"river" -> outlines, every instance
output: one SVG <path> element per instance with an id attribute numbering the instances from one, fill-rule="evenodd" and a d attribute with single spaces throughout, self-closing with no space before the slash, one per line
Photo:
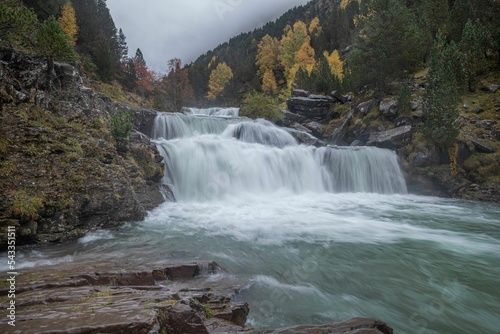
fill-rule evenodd
<path id="1" fill-rule="evenodd" d="M 165 158 L 167 170 L 164 181 L 171 185 L 178 201 L 166 203 L 149 213 L 145 221 L 129 223 L 117 231 L 102 231 L 89 234 L 74 244 L 27 248 L 18 255 L 19 268 L 88 260 L 121 262 L 130 259 L 153 263 L 175 259 L 215 260 L 226 271 L 208 278 L 216 284 L 221 280 L 234 282 L 240 288 L 234 299 L 248 302 L 251 310 L 248 323 L 255 328 L 273 328 L 308 323 L 320 324 L 359 316 L 378 318 L 394 328 L 396 333 L 499 333 L 500 326 L 500 207 L 493 205 L 408 194 L 394 151 L 371 148 L 316 148 L 299 145 L 288 132 L 264 121 L 252 121 L 236 117 L 237 111 L 190 109 L 190 115 L 164 114 L 157 118 L 154 136 L 160 151 Z"/>

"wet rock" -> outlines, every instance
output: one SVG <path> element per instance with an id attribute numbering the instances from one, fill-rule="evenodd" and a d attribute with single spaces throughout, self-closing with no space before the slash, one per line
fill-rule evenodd
<path id="1" fill-rule="evenodd" d="M 327 146 L 326 142 L 323 141 L 318 139 L 308 132 L 298 130 L 289 128 L 285 128 L 285 130 L 289 133 L 296 139 L 299 144 L 303 144 L 305 145 L 318 147 Z"/>
<path id="2" fill-rule="evenodd" d="M 351 110 L 346 117 L 346 118 L 339 127 L 335 128 L 329 139 L 329 143 L 333 145 L 345 145 L 344 139 L 347 133 L 349 127 L 352 121 L 354 114 L 354 110 Z"/>
<path id="3" fill-rule="evenodd" d="M 197 272 L 202 274 L 204 267 L 217 266 L 211 262 L 207 263 L 150 265 L 129 262 L 126 266 L 113 263 L 73 263 L 59 264 L 55 267 L 41 267 L 34 269 L 24 269 L 22 275 L 16 277 L 16 309 L 19 320 L 15 327 L 5 326 L 2 333 L 30 333 L 34 334 L 51 333 L 191 333 L 220 333 L 221 327 L 234 333 L 243 332 L 249 309 L 246 303 L 233 304 L 227 292 L 234 291 L 235 286 L 218 287 L 217 291 L 209 287 L 207 279 L 198 274 L 188 279 L 181 278 L 169 281 L 155 279 L 155 272 L 183 272 L 189 267 L 198 266 Z M 6 296 L 8 289 L 2 287 L 0 295 Z M 7 307 L 4 297 L 0 302 L 0 307 Z"/>
<path id="4" fill-rule="evenodd" d="M 168 324 L 172 331 L 176 333 L 195 334 L 207 334 L 209 333 L 207 329 L 203 323 L 202 319 L 199 314 L 188 305 L 181 304 L 177 304 L 168 310 Z"/>
<path id="5" fill-rule="evenodd" d="M 303 116 L 295 113 L 293 113 L 287 110 L 282 110 L 282 112 L 284 115 L 283 125 L 286 127 L 290 127 L 292 124 L 297 123 L 301 123 L 305 121 L 307 119 Z"/>
<path id="6" fill-rule="evenodd" d="M 380 132 L 371 136 L 368 141 L 366 145 L 372 146 L 376 146 L 382 148 L 394 149 L 399 148 L 405 145 L 410 141 L 411 135 L 412 127 L 408 125 L 408 126 L 399 127 L 394 129 L 389 130 Z"/>
<path id="7" fill-rule="evenodd" d="M 385 117 L 390 118 L 394 118 L 397 114 L 397 101 L 395 100 L 391 100 L 389 101 L 381 101 L 380 106 L 379 104 L 380 113 Z"/>
<path id="8" fill-rule="evenodd" d="M 473 144 L 476 149 L 477 152 L 484 153 L 494 153 L 497 151 L 493 147 L 485 143 L 474 137 L 470 136 L 468 136 L 467 139 Z"/>
<path id="9" fill-rule="evenodd" d="M 324 132 L 323 125 L 322 125 L 317 122 L 309 122 L 303 125 L 308 129 L 312 131 L 312 134 L 321 139 L 324 137 Z"/>

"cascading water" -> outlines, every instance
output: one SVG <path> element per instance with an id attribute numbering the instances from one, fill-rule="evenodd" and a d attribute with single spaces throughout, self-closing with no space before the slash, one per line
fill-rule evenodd
<path id="1" fill-rule="evenodd" d="M 260 194 L 284 190 L 298 194 L 308 192 L 371 192 L 385 194 L 406 193 L 405 181 L 397 162 L 397 156 L 392 151 L 370 147 L 341 148 L 335 147 L 318 148 L 301 145 L 286 131 L 264 120 L 231 124 L 220 120 L 200 119 L 194 116 L 184 116 L 181 127 L 177 115 L 162 114 L 158 118 L 156 124 L 155 137 L 163 139 L 157 141 L 160 152 L 165 159 L 166 167 L 165 182 L 171 184 L 178 200 L 204 200 L 222 198 L 226 196 L 238 196 L 247 193 Z M 164 139 L 184 137 L 176 140 Z"/>
<path id="2" fill-rule="evenodd" d="M 156 118 L 153 133 L 153 138 L 159 138 L 170 139 L 186 137 L 202 134 L 218 134 L 222 133 L 229 123 L 227 119 L 211 117 L 198 117 L 186 115 L 178 113 L 161 113 Z"/>
<path id="3" fill-rule="evenodd" d="M 215 116 L 224 117 L 238 117 L 239 113 L 239 108 L 219 108 L 215 107 L 213 108 L 204 109 L 194 108 L 184 108 L 184 112 L 187 114 L 198 115 Z"/>
<path id="4" fill-rule="evenodd" d="M 199 259 L 217 261 L 227 272 L 205 278 L 215 286 L 240 286 L 234 300 L 248 302 L 250 306 L 249 325 L 260 330 L 309 323 L 327 323 L 360 316 L 382 319 L 398 333 L 497 333 L 500 326 L 500 267 L 500 208 L 495 205 L 405 194 L 407 189 L 394 152 L 370 147 L 315 147 L 299 145 L 284 130 L 264 121 L 213 116 L 208 111 L 203 115 L 161 114 L 157 117 L 154 136 L 166 163 L 165 182 L 173 185 L 178 202 L 167 202 L 150 213 L 145 221 L 128 224 L 118 230 L 91 233 L 77 243 L 51 246 L 42 250 L 28 249 L 16 253 L 16 268 L 39 266 L 58 263 L 103 261 L 149 263 Z M 8 272 L 7 262 L 0 263 L 0 270 Z"/>

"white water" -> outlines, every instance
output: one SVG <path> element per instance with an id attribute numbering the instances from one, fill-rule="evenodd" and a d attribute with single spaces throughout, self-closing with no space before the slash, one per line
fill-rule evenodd
<path id="1" fill-rule="evenodd" d="M 157 118 L 155 133 L 159 150 L 165 160 L 166 168 L 165 183 L 172 185 L 177 200 L 210 200 L 246 194 L 262 194 L 285 190 L 298 194 L 306 192 L 372 192 L 384 194 L 406 193 L 406 185 L 394 152 L 387 150 L 370 147 L 351 147 L 347 148 L 331 147 L 316 148 L 299 145 L 288 132 L 262 120 L 251 122 L 247 121 L 233 124 L 224 123 L 220 120 L 202 119 L 192 116 L 183 116 L 194 120 L 182 120 L 182 124 L 191 125 L 191 130 L 180 127 L 177 115 L 164 114 Z M 203 133 L 222 133 L 220 134 L 202 135 Z M 220 130 L 223 125 L 227 126 L 224 132 Z M 179 138 L 174 140 L 168 140 L 163 138 Z"/>
<path id="2" fill-rule="evenodd" d="M 225 119 L 184 115 L 176 117 L 165 114 L 157 119 L 156 139 L 167 164 L 165 181 L 173 184 L 178 201 L 166 203 L 151 212 L 145 221 L 126 226 L 117 232 L 93 232 L 75 244 L 54 246 L 37 251 L 21 251 L 19 260 L 31 266 L 70 261 L 132 261 L 152 263 L 180 259 L 216 260 L 227 272 L 208 278 L 215 284 L 220 280 L 231 280 L 242 287 L 234 299 L 250 302 L 249 324 L 258 328 L 274 328 L 306 323 L 326 323 L 359 316 L 377 318 L 387 322 L 398 333 L 498 333 L 500 328 L 500 207 L 492 205 L 407 195 L 394 152 L 372 148 L 307 147 L 286 141 L 280 130 L 262 122 L 247 122 L 249 126 L 240 126 L 241 119 Z"/>
<path id="3" fill-rule="evenodd" d="M 239 108 L 218 108 L 217 107 L 213 108 L 202 109 L 196 108 L 184 108 L 186 114 L 199 115 L 211 116 L 228 117 L 238 117 L 239 115 Z"/>

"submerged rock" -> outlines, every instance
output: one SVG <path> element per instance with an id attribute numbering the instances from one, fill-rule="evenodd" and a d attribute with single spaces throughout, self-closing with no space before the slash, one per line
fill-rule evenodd
<path id="1" fill-rule="evenodd" d="M 354 318 L 349 320 L 323 325 L 304 325 L 286 328 L 284 329 L 274 330 L 259 332 L 252 332 L 255 334 L 259 333 L 264 334 L 315 334 L 321 333 L 336 334 L 393 334 L 393 329 L 383 322 L 377 320 L 365 318 Z"/>

